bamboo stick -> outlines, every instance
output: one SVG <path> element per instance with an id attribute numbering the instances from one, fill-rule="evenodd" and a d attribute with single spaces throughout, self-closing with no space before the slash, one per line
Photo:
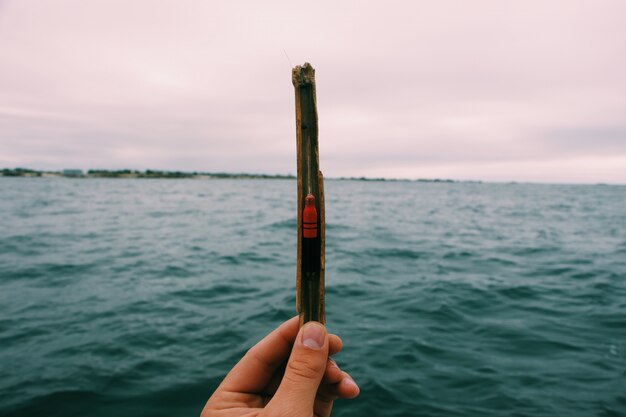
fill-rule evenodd
<path id="1" fill-rule="evenodd" d="M 319 169 L 318 124 L 316 101 L 315 70 L 308 62 L 301 66 L 296 66 L 292 71 L 292 80 L 295 91 L 296 115 L 297 171 L 297 199 L 298 221 L 296 288 L 296 308 L 300 318 L 300 324 L 311 321 L 325 322 L 324 283 L 325 255 L 325 218 L 323 180 L 323 176 Z M 318 214 L 317 223 L 317 237 L 313 239 L 303 239 L 303 211 L 306 197 L 310 192 L 315 198 L 315 206 Z M 311 256 L 315 258 L 313 263 L 309 260 Z"/>

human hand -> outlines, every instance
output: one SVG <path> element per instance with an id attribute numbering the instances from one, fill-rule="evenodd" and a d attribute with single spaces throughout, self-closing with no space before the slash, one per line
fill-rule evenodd
<path id="1" fill-rule="evenodd" d="M 322 324 L 315 322 L 306 323 L 300 330 L 298 318 L 294 317 L 284 323 L 249 350 L 234 368 L 228 374 L 207 402 L 200 417 L 256 416 L 261 417 L 326 417 L 330 415 L 334 399 L 340 398 L 353 398 L 358 395 L 359 389 L 350 376 L 339 368 L 329 356 L 339 352 L 342 346 L 341 340 L 337 335 L 328 334 Z"/>

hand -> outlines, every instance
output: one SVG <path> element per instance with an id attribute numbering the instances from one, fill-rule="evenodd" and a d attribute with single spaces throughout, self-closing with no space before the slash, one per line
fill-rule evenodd
<path id="1" fill-rule="evenodd" d="M 348 374 L 340 370 L 336 364 L 329 356 L 339 352 L 342 346 L 341 340 L 337 335 L 328 334 L 324 326 L 316 322 L 308 322 L 299 330 L 298 317 L 285 322 L 248 351 L 229 373 L 207 402 L 200 417 L 229 417 L 233 416 L 284 417 L 326 417 L 330 415 L 334 399 L 340 398 L 354 398 L 359 394 L 359 388 Z"/>

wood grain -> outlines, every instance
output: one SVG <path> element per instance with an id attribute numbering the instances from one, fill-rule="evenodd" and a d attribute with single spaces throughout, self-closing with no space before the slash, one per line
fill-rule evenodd
<path id="1" fill-rule="evenodd" d="M 297 183 L 297 234 L 296 308 L 300 318 L 301 325 L 308 321 L 317 321 L 325 324 L 324 280 L 325 258 L 325 218 L 323 180 L 323 176 L 319 169 L 318 124 L 316 97 L 315 70 L 308 62 L 301 66 L 296 66 L 292 71 L 292 82 L 295 90 L 296 120 Z M 303 246 L 302 241 L 302 214 L 305 198 L 309 192 L 315 197 L 318 216 L 318 238 L 315 243 L 319 245 L 319 271 L 305 273 L 302 269 Z"/>

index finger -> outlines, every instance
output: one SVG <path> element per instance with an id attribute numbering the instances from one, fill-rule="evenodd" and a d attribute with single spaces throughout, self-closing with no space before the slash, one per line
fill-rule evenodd
<path id="1" fill-rule="evenodd" d="M 275 378 L 276 371 L 285 363 L 289 356 L 295 340 L 299 331 L 299 318 L 296 316 L 285 322 L 250 349 L 228 374 L 218 388 L 217 391 L 221 390 L 235 392 L 256 394 L 264 391 Z M 342 341 L 336 334 L 329 334 L 329 355 L 334 355 L 342 349 Z M 280 382 L 279 378 L 275 386 Z"/>
<path id="2" fill-rule="evenodd" d="M 218 389 L 236 392 L 257 393 L 265 388 L 275 372 L 289 356 L 294 342 L 299 330 L 299 320 L 297 316 L 285 322 L 250 349 L 228 374 Z"/>

